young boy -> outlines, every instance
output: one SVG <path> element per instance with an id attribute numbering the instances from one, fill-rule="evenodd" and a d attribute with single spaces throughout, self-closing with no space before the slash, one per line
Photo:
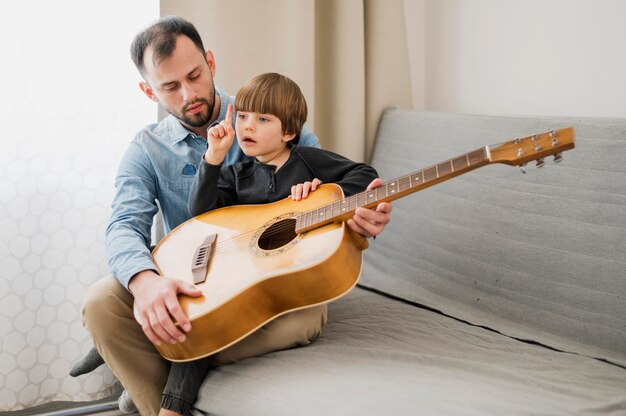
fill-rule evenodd
<path id="1" fill-rule="evenodd" d="M 290 195 L 296 200 L 306 196 L 321 182 L 339 184 L 347 196 L 363 191 L 378 174 L 373 168 L 362 163 L 355 163 L 344 157 L 318 148 L 308 148 L 295 146 L 307 115 L 306 102 L 297 84 L 281 74 L 269 73 L 255 77 L 240 89 L 235 97 L 237 141 L 249 159 L 231 166 L 221 166 L 225 156 L 234 139 L 235 132 L 229 122 L 223 122 L 208 131 L 209 146 L 192 187 L 189 203 L 190 212 L 193 216 L 224 206 L 275 202 Z"/>
<path id="2" fill-rule="evenodd" d="M 190 213 L 195 216 L 217 208 L 233 205 L 271 203 L 290 196 L 295 200 L 305 199 L 321 182 L 338 184 L 347 196 L 363 191 L 378 175 L 373 168 L 362 163 L 357 163 L 337 154 L 314 147 L 297 147 L 297 140 L 307 116 L 306 101 L 297 84 L 287 77 L 274 73 L 266 73 L 253 78 L 238 91 L 235 100 L 237 110 L 235 128 L 230 124 L 233 109 L 230 105 L 224 121 L 208 130 L 209 146 L 204 156 L 190 193 L 189 206 Z M 173 363 L 161 403 L 161 415 L 187 414 L 195 401 L 199 388 L 211 365 L 211 357 L 186 363 Z M 235 136 L 235 130 L 240 147 L 249 159 L 227 167 L 222 164 Z"/>

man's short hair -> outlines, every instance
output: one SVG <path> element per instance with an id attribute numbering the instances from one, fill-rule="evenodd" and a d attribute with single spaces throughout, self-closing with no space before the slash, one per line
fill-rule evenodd
<path id="1" fill-rule="evenodd" d="M 167 16 L 161 18 L 151 25 L 136 35 L 131 45 L 131 58 L 139 72 L 143 75 L 145 74 L 144 55 L 147 48 L 151 46 L 153 50 L 153 63 L 155 66 L 172 55 L 175 49 L 177 38 L 182 35 L 187 36 L 196 46 L 203 55 L 205 51 L 200 35 L 193 24 L 177 16 Z"/>
<path id="2" fill-rule="evenodd" d="M 291 142 L 296 145 L 307 116 L 307 106 L 305 98 L 297 84 L 286 76 L 276 73 L 266 73 L 257 76 L 250 80 L 237 92 L 235 100 L 235 108 L 239 111 L 243 111 L 274 115 L 282 121 L 283 134 L 297 134 Z"/>

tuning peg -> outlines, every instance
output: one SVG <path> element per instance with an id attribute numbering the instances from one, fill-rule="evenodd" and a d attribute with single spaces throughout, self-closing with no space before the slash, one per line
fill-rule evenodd
<path id="1" fill-rule="evenodd" d="M 527 173 L 525 167 L 528 164 L 524 163 L 520 165 L 519 166 L 520 171 L 522 174 L 526 174 Z"/>
<path id="2" fill-rule="evenodd" d="M 536 163 L 536 167 L 538 168 L 542 168 L 545 164 L 544 160 L 542 159 L 544 158 L 539 158 L 541 159 L 537 159 Z"/>

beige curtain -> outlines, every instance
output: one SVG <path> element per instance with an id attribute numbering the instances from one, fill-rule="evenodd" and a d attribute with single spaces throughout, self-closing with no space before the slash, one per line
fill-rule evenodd
<path id="1" fill-rule="evenodd" d="M 316 132 L 323 147 L 359 161 L 369 160 L 379 118 L 384 108 L 391 106 L 411 107 L 412 103 L 403 0 L 239 0 L 235 1 L 199 0 L 180 2 L 173 0 L 161 0 L 161 15 L 175 14 L 190 20 L 198 27 L 206 47 L 215 53 L 217 64 L 216 85 L 233 95 L 244 82 L 259 73 L 271 71 L 283 73 L 298 82 L 306 97 L 309 107 L 308 125 Z"/>

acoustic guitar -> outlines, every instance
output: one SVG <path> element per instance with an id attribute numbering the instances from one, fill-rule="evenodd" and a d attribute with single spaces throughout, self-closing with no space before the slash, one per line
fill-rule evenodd
<path id="1" fill-rule="evenodd" d="M 171 361 L 187 361 L 211 355 L 235 343 L 273 319 L 288 312 L 329 302 L 347 293 L 356 285 L 361 269 L 363 251 L 369 245 L 364 238 L 348 228 L 344 221 L 352 217 L 357 207 L 371 208 L 384 201 L 391 201 L 489 164 L 501 163 L 523 167 L 529 161 L 537 160 L 537 167 L 543 166 L 545 157 L 553 155 L 556 163 L 561 160 L 563 151 L 574 148 L 574 132 L 573 127 L 515 139 L 482 148 L 390 181 L 377 188 L 344 198 L 341 188 L 332 184 L 322 185 L 305 199 L 294 202 L 290 197 L 271 204 L 231 206 L 204 213 L 181 224 L 165 236 L 153 250 L 153 258 L 161 275 L 194 283 L 204 294 L 196 298 L 181 295 L 179 299 L 184 311 L 193 324 L 184 343 L 171 344 L 165 343 L 157 347 L 162 356 Z"/>

